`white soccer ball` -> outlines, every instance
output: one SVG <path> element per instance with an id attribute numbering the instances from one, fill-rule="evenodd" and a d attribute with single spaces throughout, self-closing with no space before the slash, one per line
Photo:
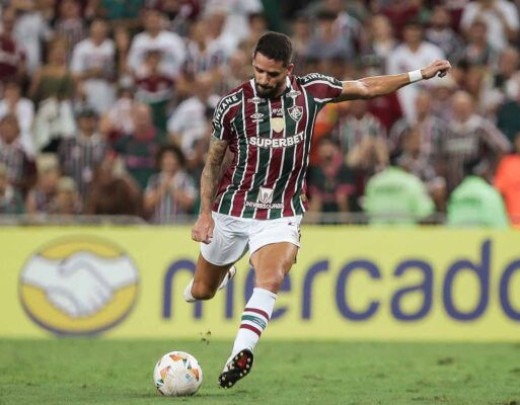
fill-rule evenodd
<path id="1" fill-rule="evenodd" d="M 203 376 L 202 369 L 195 357 L 188 353 L 181 351 L 173 351 L 162 356 L 155 366 L 153 376 L 156 387 L 159 393 L 166 396 L 186 396 L 193 395 L 197 392 L 201 385 L 203 380 Z"/>

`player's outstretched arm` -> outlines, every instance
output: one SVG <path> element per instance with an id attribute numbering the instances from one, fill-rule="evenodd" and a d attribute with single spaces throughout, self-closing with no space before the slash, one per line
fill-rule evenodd
<path id="1" fill-rule="evenodd" d="M 426 79 L 430 79 L 436 76 L 443 77 L 452 68 L 448 60 L 436 60 L 420 70 L 400 74 L 368 77 L 353 81 L 343 81 L 343 90 L 340 96 L 334 100 L 335 102 L 356 99 L 368 99 L 391 93 L 407 85 L 420 80 Z"/>
<path id="2" fill-rule="evenodd" d="M 228 144 L 229 143 L 212 136 L 209 148 L 208 154 L 201 178 L 200 195 L 201 202 L 200 207 L 200 214 L 195 224 L 192 229 L 192 239 L 197 242 L 210 243 L 213 235 L 214 223 L 212 217 L 212 207 L 216 194 L 221 172 L 221 168 L 225 155 Z"/>

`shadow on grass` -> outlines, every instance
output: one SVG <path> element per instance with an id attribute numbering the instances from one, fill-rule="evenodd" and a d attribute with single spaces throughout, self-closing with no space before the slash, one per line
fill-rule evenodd
<path id="1" fill-rule="evenodd" d="M 236 398 L 250 394 L 248 390 L 239 389 L 227 390 L 217 388 L 209 392 L 201 392 L 196 394 L 192 396 L 185 396 L 175 397 L 176 400 L 184 400 L 186 401 L 200 399 L 232 398 Z M 172 397 L 162 395 L 151 392 L 136 392 L 125 395 L 126 398 L 133 399 L 155 399 L 159 398 L 172 399 Z"/>

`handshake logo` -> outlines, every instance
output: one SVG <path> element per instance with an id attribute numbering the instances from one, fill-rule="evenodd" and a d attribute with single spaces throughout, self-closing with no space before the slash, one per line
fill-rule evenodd
<path id="1" fill-rule="evenodd" d="M 110 242 L 94 238 L 74 238 L 65 240 L 59 240 L 30 257 L 23 269 L 20 280 L 21 284 L 21 300 L 27 313 L 37 324 L 57 334 L 74 335 L 88 335 L 95 334 L 110 328 L 118 323 L 130 312 L 136 299 L 139 279 L 136 266 L 130 258 L 119 248 Z"/>

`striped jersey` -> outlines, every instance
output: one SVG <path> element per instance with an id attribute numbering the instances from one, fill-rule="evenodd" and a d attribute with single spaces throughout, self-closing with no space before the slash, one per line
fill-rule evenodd
<path id="1" fill-rule="evenodd" d="M 182 208 L 172 194 L 172 191 L 165 193 L 160 200 L 156 202 L 150 222 L 157 224 L 168 224 L 177 223 L 183 221 L 190 213 Z M 187 173 L 181 170 L 177 172 L 169 181 L 173 189 L 182 191 L 194 198 L 197 196 L 197 191 L 192 177 Z M 149 178 L 145 193 L 156 191 L 160 188 L 165 179 L 166 179 L 164 173 L 158 173 L 153 175 Z"/>
<path id="2" fill-rule="evenodd" d="M 108 151 L 108 144 L 101 134 L 97 133 L 87 136 L 79 133 L 73 138 L 68 138 L 63 140 L 58 147 L 58 156 L 60 161 L 61 169 L 64 175 L 72 177 L 77 185 L 80 196 L 86 196 L 88 187 L 92 180 L 95 170 L 101 163 Z"/>
<path id="3" fill-rule="evenodd" d="M 312 134 L 317 114 L 324 105 L 338 97 L 342 91 L 342 83 L 337 79 L 316 73 L 301 77 L 291 76 L 287 77 L 286 89 L 282 95 L 276 98 L 262 98 L 257 94 L 254 79 L 242 84 L 220 100 L 213 117 L 213 136 L 219 139 L 228 141 L 230 150 L 234 153 L 234 159 L 223 175 L 218 188 L 216 201 L 213 208 L 216 212 L 237 217 L 260 219 L 272 219 L 303 214 L 305 210 L 305 181 L 308 164 Z"/>

